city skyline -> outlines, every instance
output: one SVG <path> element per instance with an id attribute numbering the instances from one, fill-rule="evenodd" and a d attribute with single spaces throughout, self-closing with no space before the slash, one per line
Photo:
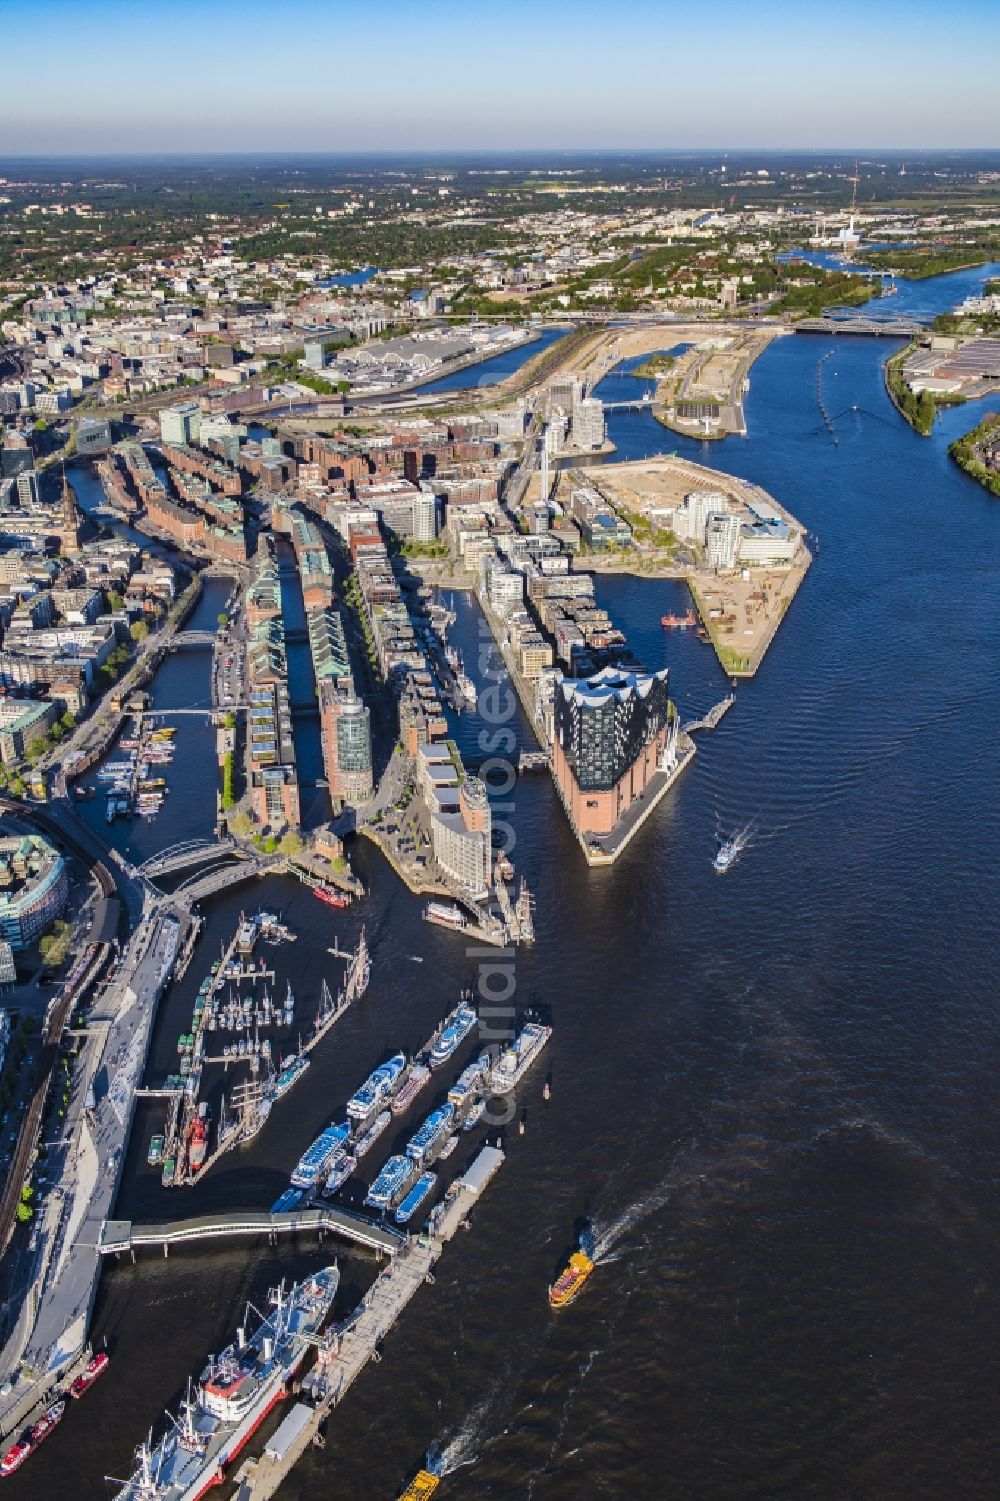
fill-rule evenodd
<path id="1" fill-rule="evenodd" d="M 42 0 L 6 14 L 4 36 L 8 82 L 0 107 L 0 155 L 301 151 L 484 150 L 665 150 L 772 149 L 791 138 L 800 149 L 985 149 L 997 139 L 990 64 L 1000 42 L 1000 14 L 980 0 L 968 0 L 950 14 L 977 43 L 963 53 L 962 68 L 942 71 L 930 6 L 887 3 L 873 9 L 853 0 L 839 8 L 837 32 L 782 0 L 764 0 L 748 10 L 727 0 L 713 11 L 711 32 L 694 14 L 669 14 L 642 1 L 617 26 L 603 5 L 553 6 L 540 15 L 521 0 L 505 10 L 502 25 L 469 24 L 468 12 L 451 0 L 418 9 L 406 0 L 391 0 L 372 15 L 337 14 L 311 0 L 297 0 L 283 11 L 276 31 L 272 7 L 219 0 L 207 10 L 186 0 L 169 7 L 157 0 L 138 13 L 118 0 L 101 0 L 84 12 L 66 0 Z M 40 82 L 39 35 L 48 46 Z"/>

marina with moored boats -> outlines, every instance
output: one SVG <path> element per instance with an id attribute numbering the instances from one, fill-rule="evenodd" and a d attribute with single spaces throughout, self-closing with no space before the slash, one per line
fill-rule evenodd
<path id="1" fill-rule="evenodd" d="M 296 1001 L 289 981 L 283 997 L 275 992 L 275 975 L 262 960 L 251 963 L 258 938 L 280 926 L 271 913 L 248 917 L 242 914 L 235 933 L 202 981 L 194 1003 L 190 1030 L 178 1036 L 179 1069 L 159 1086 L 137 1092 L 168 1098 L 166 1125 L 151 1138 L 147 1156 L 151 1165 L 160 1165 L 163 1187 L 182 1187 L 201 1175 L 225 1152 L 256 1136 L 276 1103 L 285 1096 L 310 1065 L 309 1054 L 354 1001 L 364 994 L 370 977 L 370 962 L 364 930 L 349 958 L 342 987 L 335 1000 L 324 979 L 315 1016 L 290 1041 L 296 1018 Z M 214 1067 L 240 1072 L 221 1097 L 217 1124 L 202 1093 L 206 1071 Z M 270 1034 L 281 1031 L 285 1042 Z M 224 1033 L 228 1041 L 215 1040 Z"/>

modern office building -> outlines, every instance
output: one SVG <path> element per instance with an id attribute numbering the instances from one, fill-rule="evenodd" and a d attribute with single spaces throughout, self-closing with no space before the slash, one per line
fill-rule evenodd
<path id="1" fill-rule="evenodd" d="M 413 539 L 417 542 L 434 542 L 438 533 L 438 505 L 437 496 L 432 492 L 423 490 L 413 498 Z"/>
<path id="2" fill-rule="evenodd" d="M 602 401 L 596 398 L 590 397 L 575 401 L 572 408 L 571 442 L 575 449 L 592 450 L 601 448 L 605 441 L 605 428 L 604 409 Z"/>
<path id="3" fill-rule="evenodd" d="M 297 775 L 294 764 L 277 764 L 263 767 L 253 773 L 251 789 L 251 800 L 255 816 L 261 825 L 276 830 L 287 828 L 294 830 L 298 828 L 301 821 Z"/>
<path id="4" fill-rule="evenodd" d="M 683 502 L 676 509 L 673 528 L 679 539 L 693 542 L 699 546 L 704 544 L 706 527 L 709 515 L 715 513 L 725 513 L 727 509 L 726 495 L 716 491 L 692 491 L 685 496 Z"/>
<path id="5" fill-rule="evenodd" d="M 185 445 L 198 444 L 200 437 L 201 409 L 198 403 L 194 401 L 163 409 L 160 414 L 160 432 L 164 441 L 172 444 Z"/>
<path id="6" fill-rule="evenodd" d="M 606 668 L 587 679 L 564 679 L 555 688 L 552 772 L 567 813 L 580 834 L 610 834 L 635 801 L 644 793 L 658 767 L 667 739 L 669 723 L 668 669 L 655 672 Z"/>
<path id="7" fill-rule="evenodd" d="M 326 353 L 324 341 L 320 338 L 304 340 L 304 348 L 303 363 L 308 370 L 316 372 L 322 372 L 326 364 Z"/>
<path id="8" fill-rule="evenodd" d="M 32 468 L 25 470 L 17 475 L 15 488 L 18 504 L 26 510 L 33 510 L 41 505 L 37 471 Z"/>
<path id="9" fill-rule="evenodd" d="M 330 796 L 351 804 L 362 802 L 372 794 L 373 784 L 370 714 L 366 705 L 347 688 L 333 680 L 321 681 L 319 686 L 322 745 Z"/>
<path id="10" fill-rule="evenodd" d="M 64 910 L 68 896 L 68 877 L 64 859 L 54 847 L 38 835 L 15 835 L 0 838 L 0 938 L 7 942 L 15 953 L 37 941 L 48 925 Z"/>
<path id="11" fill-rule="evenodd" d="M 466 777 L 459 787 L 457 807 L 448 806 L 451 800 L 444 793 L 440 810 L 433 814 L 431 822 L 433 852 L 440 867 L 472 897 L 482 898 L 488 890 L 491 873 L 491 813 L 486 787 L 478 778 Z"/>
<path id="12" fill-rule="evenodd" d="M 12 698 L 2 698 L 0 702 L 0 764 L 7 766 L 16 764 L 22 760 L 28 747 L 34 739 L 43 739 L 59 716 L 58 706 L 50 701 Z"/>
<path id="13" fill-rule="evenodd" d="M 76 433 L 76 445 L 77 453 L 82 456 L 96 456 L 106 453 L 112 445 L 113 439 L 111 424 L 108 419 L 92 417 L 82 417 L 77 424 Z"/>
<path id="14" fill-rule="evenodd" d="M 742 528 L 741 517 L 729 512 L 712 512 L 707 518 L 705 537 L 707 566 L 723 571 L 731 571 L 735 569 Z"/>
<path id="15" fill-rule="evenodd" d="M 0 477 L 16 479 L 18 475 L 34 468 L 34 455 L 29 437 L 23 433 L 15 431 L 8 431 L 0 448 Z"/>

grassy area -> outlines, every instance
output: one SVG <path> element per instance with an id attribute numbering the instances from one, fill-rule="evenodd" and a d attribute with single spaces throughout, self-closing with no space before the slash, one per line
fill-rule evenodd
<path id="1" fill-rule="evenodd" d="M 749 671 L 751 658 L 736 652 L 730 648 L 715 643 L 715 647 L 720 663 L 726 671 L 732 674 Z"/>
<path id="2" fill-rule="evenodd" d="M 633 369 L 632 374 L 638 377 L 660 378 L 668 372 L 675 365 L 677 357 L 671 354 L 661 353 L 655 353 Z"/>
<path id="3" fill-rule="evenodd" d="M 1000 411 L 988 415 L 973 429 L 950 445 L 949 454 L 962 469 L 992 494 L 1000 498 L 1000 472 L 987 468 L 980 455 L 980 448 L 991 438 L 1000 438 Z"/>
<path id="4" fill-rule="evenodd" d="M 421 558 L 442 559 L 450 557 L 450 550 L 447 543 L 440 540 L 432 542 L 419 542 L 411 540 L 402 543 L 399 550 L 405 558 Z"/>
<path id="5" fill-rule="evenodd" d="M 236 800 L 234 787 L 235 777 L 235 752 L 227 752 L 224 757 L 223 764 L 223 787 L 221 801 L 221 806 L 224 811 L 230 810 L 235 804 Z"/>

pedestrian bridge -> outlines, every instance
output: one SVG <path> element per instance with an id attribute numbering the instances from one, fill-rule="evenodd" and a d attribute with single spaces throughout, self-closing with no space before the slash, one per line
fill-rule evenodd
<path id="1" fill-rule="evenodd" d="M 239 859 L 249 859 L 248 854 L 231 839 L 191 840 L 176 844 L 146 859 L 139 868 L 146 876 L 153 878 L 170 874 L 203 864 L 214 859 L 229 855 Z"/>
<path id="2" fill-rule="evenodd" d="M 248 855 L 233 864 L 229 863 L 203 873 L 196 873 L 178 886 L 173 894 L 175 898 L 181 898 L 188 907 L 206 897 L 259 875 L 269 868 L 269 863 L 263 862 Z"/>
<path id="3" fill-rule="evenodd" d="M 619 412 L 643 410 L 651 409 L 653 404 L 653 394 L 650 390 L 639 398 L 631 400 L 605 401 L 603 405 L 605 413 L 610 412 Z"/>
<path id="4" fill-rule="evenodd" d="M 209 1215 L 160 1224 L 135 1225 L 130 1221 L 104 1220 L 95 1249 L 103 1256 L 132 1253 L 141 1248 L 161 1248 L 166 1256 L 171 1246 L 218 1239 L 264 1237 L 274 1240 L 280 1235 L 332 1233 L 381 1254 L 394 1255 L 405 1243 L 404 1236 L 356 1212 L 341 1208 L 325 1207 L 282 1214 L 243 1212 Z"/>

